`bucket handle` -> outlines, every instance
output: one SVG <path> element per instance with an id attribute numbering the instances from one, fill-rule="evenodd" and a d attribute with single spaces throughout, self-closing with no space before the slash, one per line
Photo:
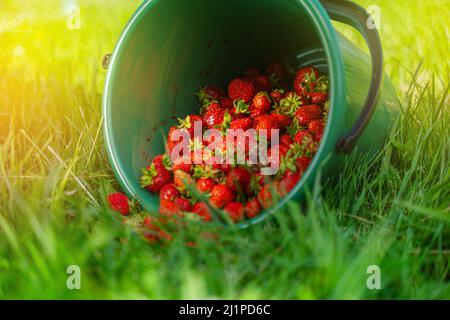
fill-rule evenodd
<path id="1" fill-rule="evenodd" d="M 339 139 L 336 147 L 338 152 L 348 153 L 352 150 L 357 140 L 361 136 L 371 117 L 376 107 L 381 91 L 381 87 L 383 75 L 383 52 L 380 37 L 376 27 L 371 28 L 367 25 L 372 16 L 364 8 L 348 0 L 322 0 L 320 1 L 332 19 L 352 26 L 360 32 L 364 38 L 368 46 L 371 55 L 372 73 L 369 91 L 361 113 L 359 117 L 351 129 Z"/>

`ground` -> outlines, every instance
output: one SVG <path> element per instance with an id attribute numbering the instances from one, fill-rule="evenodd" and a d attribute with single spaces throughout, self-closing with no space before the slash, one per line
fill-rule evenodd
<path id="1" fill-rule="evenodd" d="M 103 53 L 110 52 L 128 18 L 139 5 L 139 1 L 102 0 L 80 0 L 81 24 L 78 31 L 76 15 L 61 7 L 77 1 L 6 0 L 0 3 L 0 262 L 0 298 L 60 298 L 64 299 L 97 298 L 190 298 L 276 298 L 299 299 L 336 298 L 353 299 L 450 298 L 450 181 L 449 158 L 450 149 L 449 76 L 449 5 L 447 1 L 422 1 L 411 5 L 410 1 L 366 0 L 357 2 L 367 7 L 374 4 L 381 9 L 381 33 L 386 59 L 385 68 L 396 88 L 402 104 L 402 112 L 383 149 L 372 159 L 355 154 L 349 157 L 338 181 L 323 187 L 319 179 L 305 204 L 292 203 L 273 218 L 250 229 L 222 231 L 220 240 L 208 241 L 201 237 L 195 225 L 187 227 L 185 232 L 174 241 L 163 245 L 148 245 L 106 205 L 105 196 L 118 188 L 106 157 L 101 130 L 101 96 L 105 72 L 99 66 Z M 69 290 L 66 285 L 68 265 L 80 266 L 82 290 Z M 367 267 L 376 265 L 381 269 L 381 290 L 369 290 L 366 284 L 368 278 Z M 335 25 L 363 48 L 363 40 L 349 29 Z M 185 246 L 186 239 L 197 241 L 197 248 Z"/>

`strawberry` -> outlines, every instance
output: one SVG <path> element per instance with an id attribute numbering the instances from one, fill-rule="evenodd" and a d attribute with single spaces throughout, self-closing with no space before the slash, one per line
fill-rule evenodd
<path id="1" fill-rule="evenodd" d="M 269 78 L 267 76 L 261 75 L 254 78 L 253 77 L 253 82 L 256 92 L 265 91 L 270 92 L 272 88 L 271 82 Z"/>
<path id="2" fill-rule="evenodd" d="M 284 97 L 285 93 L 283 89 L 276 89 L 271 92 L 270 96 L 272 100 L 276 106 L 279 106 L 280 102 Z"/>
<path id="3" fill-rule="evenodd" d="M 174 171 L 174 183 L 176 187 L 180 190 L 184 190 L 186 189 L 186 185 L 195 185 L 195 181 L 194 180 L 190 174 L 185 172 L 181 170 L 176 170 L 178 171 Z"/>
<path id="4" fill-rule="evenodd" d="M 189 132 L 190 136 L 190 137 L 194 137 L 194 126 L 197 122 L 202 125 L 203 125 L 203 119 L 201 116 L 197 115 L 189 115 L 184 119 L 178 119 L 179 122 L 178 129 L 185 129 Z"/>
<path id="5" fill-rule="evenodd" d="M 248 69 L 244 70 L 244 77 L 248 79 L 253 79 L 261 75 L 261 71 L 257 68 L 256 67 L 252 67 L 250 68 L 246 68 Z"/>
<path id="6" fill-rule="evenodd" d="M 200 178 L 196 183 L 197 190 L 204 193 L 210 193 L 216 184 L 216 182 L 211 178 Z"/>
<path id="7" fill-rule="evenodd" d="M 323 114 L 321 108 L 317 105 L 308 105 L 306 106 L 301 107 L 295 112 L 295 116 L 298 120 L 300 125 L 305 127 L 309 125 L 309 123 L 315 120 L 319 120 L 323 118 Z"/>
<path id="8" fill-rule="evenodd" d="M 226 181 L 226 185 L 234 192 L 244 193 L 247 190 L 250 183 L 251 177 L 249 171 L 243 168 L 238 167 L 238 168 L 233 169 L 227 174 Z"/>
<path id="9" fill-rule="evenodd" d="M 220 164 L 219 167 L 222 172 L 226 174 L 228 174 L 232 169 L 232 168 L 231 164 L 225 163 L 224 164 Z"/>
<path id="10" fill-rule="evenodd" d="M 279 156 L 280 158 L 285 157 L 290 149 L 290 146 L 284 144 L 280 144 L 279 147 Z"/>
<path id="11" fill-rule="evenodd" d="M 232 110 L 234 106 L 233 103 L 233 99 L 232 101 L 229 97 L 225 97 L 220 100 L 220 107 L 224 109 Z"/>
<path id="12" fill-rule="evenodd" d="M 253 127 L 253 119 L 249 117 L 244 118 L 238 119 L 231 121 L 230 125 L 230 129 L 236 129 L 234 130 L 241 129 L 245 131 Z"/>
<path id="13" fill-rule="evenodd" d="M 211 108 L 207 109 L 203 116 L 203 119 L 206 126 L 211 129 L 211 128 L 215 128 L 222 125 L 225 117 L 226 109 L 213 107 L 214 108 Z"/>
<path id="14" fill-rule="evenodd" d="M 298 132 L 297 133 L 294 137 L 294 142 L 303 145 L 309 145 L 313 140 L 313 138 L 309 130 L 303 130 Z"/>
<path id="15" fill-rule="evenodd" d="M 272 115 L 261 115 L 263 116 L 259 116 L 254 119 L 254 126 L 256 130 L 260 130 L 264 129 L 269 130 L 275 129 L 279 129 L 278 119 Z M 270 136 L 270 132 L 268 132 L 267 134 L 269 138 Z"/>
<path id="16" fill-rule="evenodd" d="M 247 218 L 251 219 L 257 216 L 261 213 L 262 209 L 262 208 L 258 200 L 256 198 L 246 203 L 244 210 L 245 210 L 245 214 Z"/>
<path id="17" fill-rule="evenodd" d="M 212 221 L 212 216 L 208 207 L 205 203 L 201 202 L 197 202 L 194 206 L 193 205 L 192 212 L 196 214 L 202 218 L 204 222 L 208 222 Z"/>
<path id="18" fill-rule="evenodd" d="M 234 79 L 234 80 L 230 82 L 228 89 L 228 94 L 229 96 L 233 101 L 242 99 L 245 103 L 246 103 L 250 102 L 253 97 L 255 93 L 255 87 L 252 81 L 248 79 Z"/>
<path id="19" fill-rule="evenodd" d="M 302 100 L 296 93 L 292 92 L 287 92 L 284 96 L 279 103 L 279 107 L 276 110 L 277 113 L 292 117 L 299 108 L 303 103 Z"/>
<path id="20" fill-rule="evenodd" d="M 320 92 L 310 92 L 306 93 L 307 98 L 308 98 L 310 103 L 313 104 L 317 104 L 317 105 L 326 103 L 328 100 L 328 93 L 326 92 L 322 92 L 318 91 Z"/>
<path id="21" fill-rule="evenodd" d="M 168 170 L 170 170 L 170 160 L 168 156 L 164 154 L 160 154 L 160 155 L 155 156 L 152 162 L 152 164 L 154 164 L 156 168 L 164 168 Z"/>
<path id="22" fill-rule="evenodd" d="M 112 193 L 114 194 L 110 194 L 107 198 L 109 205 L 110 206 L 112 210 L 119 212 L 121 215 L 125 216 L 129 214 L 130 214 L 131 210 L 128 199 L 126 195 L 122 193 Z"/>
<path id="23" fill-rule="evenodd" d="M 310 164 L 313 158 L 304 156 L 305 157 L 300 157 L 296 159 L 297 166 L 301 173 L 302 172 L 306 171 L 306 170 Z"/>
<path id="24" fill-rule="evenodd" d="M 263 115 L 269 112 L 271 108 L 272 103 L 268 94 L 264 91 L 260 92 L 259 92 L 255 95 L 249 108 L 250 114 L 253 118 Z"/>
<path id="25" fill-rule="evenodd" d="M 192 209 L 192 207 L 189 200 L 182 197 L 176 197 L 174 201 L 175 205 L 178 207 L 180 211 L 185 212 L 190 212 Z"/>
<path id="26" fill-rule="evenodd" d="M 283 196 L 287 195 L 296 185 L 299 181 L 301 177 L 300 174 L 297 174 L 287 171 L 284 176 L 280 182 L 279 185 L 280 194 Z"/>
<path id="27" fill-rule="evenodd" d="M 275 181 L 264 185 L 264 186 L 261 190 L 258 195 L 258 200 L 262 206 L 262 207 L 267 209 L 273 205 L 274 195 L 278 194 L 279 187 L 279 183 Z"/>
<path id="28" fill-rule="evenodd" d="M 223 184 L 218 184 L 212 189 L 211 194 L 210 200 L 211 204 L 215 206 L 215 207 L 222 208 L 226 205 L 234 200 L 236 196 L 230 188 Z"/>
<path id="29" fill-rule="evenodd" d="M 307 91 L 308 92 L 314 91 L 317 79 L 319 78 L 319 75 L 318 70 L 313 67 L 304 67 L 306 68 L 299 69 L 296 74 L 295 76 L 294 85 L 294 89 L 296 93 L 300 96 L 304 95 Z"/>
<path id="30" fill-rule="evenodd" d="M 231 202 L 225 206 L 224 210 L 235 224 L 243 220 L 245 212 L 243 203 L 238 202 Z"/>
<path id="31" fill-rule="evenodd" d="M 244 100 L 240 99 L 241 100 L 235 100 L 231 109 L 228 109 L 233 118 L 236 119 L 245 117 L 249 112 L 249 104 L 245 103 Z"/>
<path id="32" fill-rule="evenodd" d="M 283 64 L 278 62 L 277 63 L 273 63 L 269 65 L 266 69 L 266 73 L 270 78 L 276 82 L 278 82 L 286 77 L 286 70 Z"/>
<path id="33" fill-rule="evenodd" d="M 142 170 L 142 175 L 140 179 L 141 185 L 144 189 L 145 188 L 151 192 L 159 192 L 162 187 L 167 184 L 171 183 L 172 179 L 170 173 L 166 168 L 165 164 L 165 157 L 161 156 L 157 156 L 153 161 L 147 168 Z"/>
<path id="34" fill-rule="evenodd" d="M 281 144 L 285 145 L 289 147 L 293 142 L 289 134 L 283 134 L 282 136 L 281 134 L 280 140 L 280 144 Z"/>
<path id="35" fill-rule="evenodd" d="M 215 100 L 219 101 L 224 95 L 223 91 L 219 88 L 215 86 L 211 85 L 207 85 L 207 86 L 201 89 L 197 95 L 198 99 L 201 104 L 202 105 L 206 105 Z"/>
<path id="36" fill-rule="evenodd" d="M 276 118 L 278 125 L 279 128 L 282 129 L 291 125 L 292 121 L 292 118 L 288 116 L 276 113 L 275 113 L 271 115 L 275 118 Z"/>
<path id="37" fill-rule="evenodd" d="M 174 184 L 170 183 L 161 188 L 159 195 L 160 196 L 160 200 L 165 200 L 172 201 L 177 197 L 181 194 L 180 193 Z"/>
<path id="38" fill-rule="evenodd" d="M 310 122 L 308 126 L 309 131 L 314 134 L 315 137 L 319 136 L 318 135 L 322 136 L 324 129 L 324 121 L 322 120 L 317 120 Z"/>
<path id="39" fill-rule="evenodd" d="M 164 200 L 160 200 L 159 213 L 160 215 L 165 216 L 171 217 L 171 216 L 180 214 L 180 209 L 177 204 L 176 204 L 172 201 L 166 200 L 162 199 Z"/>

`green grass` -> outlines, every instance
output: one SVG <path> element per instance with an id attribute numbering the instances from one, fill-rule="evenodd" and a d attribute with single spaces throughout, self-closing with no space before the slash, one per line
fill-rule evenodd
<path id="1" fill-rule="evenodd" d="M 357 1 L 367 6 L 374 3 L 382 8 L 382 35 L 386 58 L 386 70 L 392 78 L 402 102 L 402 113 L 383 148 L 373 160 L 356 154 L 349 157 L 338 181 L 323 186 L 318 178 L 306 204 L 290 203 L 286 209 L 264 223 L 243 231 L 233 230 L 221 231 L 219 240 L 208 241 L 201 237 L 197 225 L 188 225 L 176 240 L 163 246 L 150 245 L 139 238 L 130 225 L 123 225 L 118 217 L 107 208 L 104 197 L 117 187 L 106 157 L 102 138 L 100 105 L 104 71 L 98 67 L 102 54 L 111 50 L 126 20 L 140 1 L 82 1 L 82 30 L 68 31 L 59 7 L 60 1 L 29 1 L 20 4 L 16 1 L 3 1 L 0 5 L 0 159 L 0 298 L 72 299 L 91 298 L 238 298 L 276 298 L 299 299 L 333 298 L 378 299 L 422 298 L 427 299 L 450 298 L 450 178 L 449 48 L 448 1 L 422 1 L 415 10 L 407 1 Z M 80 266 L 82 291 L 71 291 L 66 288 L 66 267 L 73 264 Z M 380 265 L 382 290 L 368 290 L 366 269 L 370 265 Z M 363 46 L 362 40 L 345 27 L 343 32 Z M 186 239 L 197 240 L 198 246 L 192 249 L 184 245 Z"/>

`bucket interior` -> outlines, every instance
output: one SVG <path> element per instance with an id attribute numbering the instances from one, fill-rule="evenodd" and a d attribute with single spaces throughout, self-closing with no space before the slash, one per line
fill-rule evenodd
<path id="1" fill-rule="evenodd" d="M 125 191 L 139 199 L 147 210 L 157 210 L 158 197 L 139 187 L 140 168 L 147 166 L 152 157 L 164 151 L 164 137 L 170 126 L 176 123 L 175 118 L 198 112 L 198 105 L 194 93 L 207 84 L 215 84 L 225 89 L 228 82 L 241 74 L 246 67 L 263 66 L 287 57 L 293 61 L 295 67 L 313 64 L 327 74 L 327 63 L 320 39 L 303 3 L 297 0 L 213 0 L 153 0 L 142 7 L 123 35 L 113 58 L 106 90 L 106 118 L 107 142 L 117 175 Z"/>

